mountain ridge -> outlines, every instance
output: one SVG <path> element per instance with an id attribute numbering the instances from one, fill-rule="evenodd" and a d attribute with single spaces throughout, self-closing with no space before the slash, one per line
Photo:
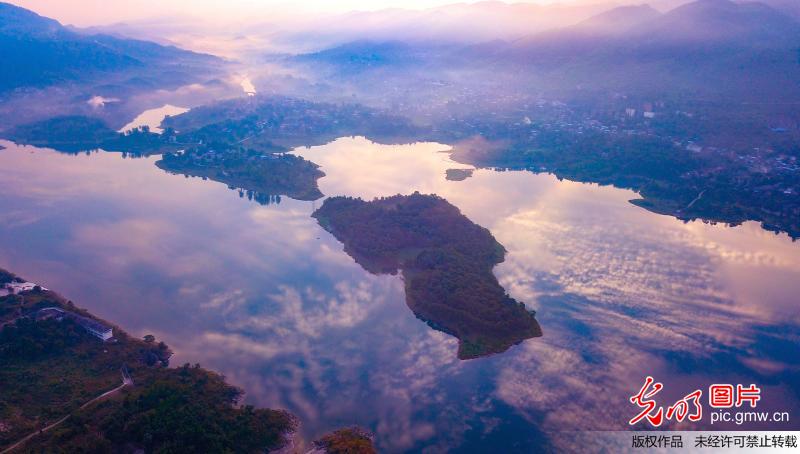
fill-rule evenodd
<path id="1" fill-rule="evenodd" d="M 82 81 L 97 75 L 147 67 L 164 72 L 171 70 L 183 71 L 189 77 L 192 71 L 201 72 L 204 67 L 222 63 L 217 57 L 141 40 L 125 39 L 103 34 L 84 35 L 64 26 L 57 21 L 40 15 L 32 11 L 7 3 L 0 2 L 0 52 L 4 57 L 0 62 L 0 92 L 27 87 L 38 88 L 64 82 Z M 150 71 L 149 77 L 158 77 L 155 71 Z"/>

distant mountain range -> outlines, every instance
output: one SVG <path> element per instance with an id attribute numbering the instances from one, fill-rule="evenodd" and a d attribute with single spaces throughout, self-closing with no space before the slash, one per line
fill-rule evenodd
<path id="1" fill-rule="evenodd" d="M 244 28 L 243 34 L 269 36 L 269 40 L 274 40 L 310 51 L 316 51 L 357 40 L 380 41 L 396 40 L 421 44 L 427 42 L 474 44 L 496 40 L 510 41 L 535 34 L 570 27 L 617 8 L 624 8 L 613 13 L 621 15 L 621 25 L 628 14 L 644 13 L 648 10 L 663 13 L 689 3 L 695 0 L 597 0 L 578 4 L 542 4 L 523 2 L 482 1 L 471 3 L 456 3 L 420 10 L 397 8 L 369 11 L 356 11 L 345 13 L 299 18 L 284 29 L 279 23 Z M 759 1 L 787 15 L 800 19 L 800 0 L 761 0 Z M 733 0 L 740 4 L 751 3 L 755 0 Z"/>
<path id="2" fill-rule="evenodd" d="M 301 57 L 300 61 L 314 61 L 344 67 L 351 72 L 377 67 L 445 64 L 503 68 L 541 77 L 544 88 L 550 87 L 634 91 L 679 90 L 697 93 L 737 93 L 754 96 L 790 94 L 800 97 L 800 23 L 790 15 L 763 3 L 751 2 L 739 3 L 728 0 L 696 0 L 663 13 L 648 5 L 616 7 L 563 28 L 530 34 L 523 38 L 511 41 L 498 40 L 472 45 L 457 44 L 433 45 L 427 43 L 358 41 Z"/>
<path id="3" fill-rule="evenodd" d="M 599 0 L 595 3 L 580 5 L 542 5 L 524 2 L 483 1 L 472 3 L 457 3 L 421 10 L 395 8 L 372 11 L 355 11 L 343 14 L 327 15 L 293 24 L 294 30 L 277 31 L 281 39 L 308 48 L 330 47 L 350 41 L 365 40 L 381 41 L 398 40 L 419 43 L 434 41 L 441 43 L 476 43 L 497 39 L 512 40 L 528 34 L 570 25 L 621 4 L 623 0 Z"/>
<path id="4" fill-rule="evenodd" d="M 761 0 L 761 2 L 774 8 L 784 13 L 793 17 L 798 20 L 800 20 L 800 3 L 796 0 Z"/>
<path id="5" fill-rule="evenodd" d="M 26 87 L 41 87 L 62 82 L 82 81 L 99 76 L 122 71 L 136 70 L 150 78 L 190 78 L 193 73 L 203 71 L 221 62 L 215 57 L 196 53 L 173 47 L 159 45 L 151 42 L 127 39 L 101 34 L 83 34 L 78 30 L 65 27 L 55 20 L 40 16 L 33 12 L 7 3 L 0 3 L 0 92 Z"/>
<path id="6" fill-rule="evenodd" d="M 646 5 L 620 7 L 600 14 L 573 26 L 529 36 L 515 42 L 506 50 L 516 56 L 534 58 L 553 54 L 573 56 L 576 44 L 581 44 L 583 49 L 594 55 L 600 53 L 609 59 L 620 53 L 634 53 L 643 58 L 653 57 L 653 52 L 668 50 L 692 52 L 702 48 L 707 53 L 715 50 L 744 51 L 770 49 L 795 49 L 800 47 L 800 24 L 792 18 L 762 3 L 735 3 L 729 0 L 699 0 L 678 7 L 663 14 Z"/>
<path id="7" fill-rule="evenodd" d="M 798 78 L 800 55 L 800 8 L 796 0 L 764 0 L 757 2 L 722 0 L 652 0 L 650 4 L 615 6 L 628 2 L 611 0 L 607 3 L 562 7 L 494 2 L 455 4 L 420 11 L 388 10 L 337 15 L 323 27 L 299 27 L 296 34 L 310 40 L 329 34 L 339 41 L 351 36 L 358 39 L 294 59 L 305 64 L 323 64 L 345 70 L 339 74 L 349 76 L 376 68 L 432 69 L 449 67 L 502 68 L 505 74 L 534 75 L 541 89 L 651 90 L 730 93 L 758 96 L 787 93 L 800 97 Z M 0 94 L 23 87 L 42 87 L 59 83 L 107 79 L 110 85 L 134 81 L 139 87 L 185 83 L 223 62 L 217 58 L 151 42 L 72 28 L 5 2 L 0 7 Z M 506 39 L 488 39 L 496 35 L 502 23 Z M 109 75 L 122 75 L 123 81 L 112 81 Z"/>
<path id="8" fill-rule="evenodd" d="M 562 81 L 569 81 L 589 87 L 630 88 L 679 88 L 699 92 L 748 92 L 755 96 L 778 95 L 782 92 L 800 94 L 800 23 L 791 17 L 763 3 L 735 3 L 729 0 L 697 0 L 661 14 L 646 6 L 617 8 L 576 25 L 556 31 L 533 35 L 497 50 L 495 56 L 507 61 L 558 72 Z"/>
<path id="9" fill-rule="evenodd" d="M 588 35 L 613 36 L 621 34 L 633 27 L 658 18 L 661 14 L 651 6 L 646 4 L 638 5 L 618 7 L 594 16 L 579 23 L 572 28 L 577 34 Z"/>

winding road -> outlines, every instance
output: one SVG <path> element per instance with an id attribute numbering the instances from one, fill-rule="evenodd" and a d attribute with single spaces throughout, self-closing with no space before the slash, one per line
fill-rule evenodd
<path id="1" fill-rule="evenodd" d="M 126 367 L 121 368 L 122 378 L 122 384 L 119 386 L 96 397 L 83 404 L 77 411 L 80 411 L 96 402 L 114 394 L 118 392 L 127 386 L 131 386 L 134 384 L 133 380 L 129 374 Z M 0 454 L 4 454 L 9 453 L 22 446 L 33 437 L 48 431 L 58 426 L 68 419 L 73 414 L 68 414 L 62 418 L 35 432 L 28 435 L 9 447 L 2 451 Z"/>

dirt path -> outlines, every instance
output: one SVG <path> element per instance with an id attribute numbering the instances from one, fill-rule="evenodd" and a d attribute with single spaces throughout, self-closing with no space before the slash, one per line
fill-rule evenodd
<path id="1" fill-rule="evenodd" d="M 697 197 L 688 204 L 685 208 L 686 209 L 690 209 L 694 204 L 700 200 L 706 191 L 707 190 L 704 190 L 700 192 Z"/>
<path id="2" fill-rule="evenodd" d="M 0 452 L 0 454 L 4 454 L 9 453 L 22 446 L 33 437 L 48 431 L 58 426 L 68 419 L 71 415 L 70 413 L 57 421 L 35 432 L 28 435 L 17 442 L 13 445 Z M 78 410 L 81 410 L 96 402 L 116 393 L 123 389 L 124 387 L 133 385 L 133 381 L 126 369 L 121 372 L 123 376 L 121 385 L 94 398 L 83 404 Z"/>

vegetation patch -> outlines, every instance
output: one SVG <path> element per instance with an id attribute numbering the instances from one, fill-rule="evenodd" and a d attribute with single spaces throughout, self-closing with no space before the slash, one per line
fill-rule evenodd
<path id="1" fill-rule="evenodd" d="M 504 260 L 505 250 L 486 229 L 473 223 L 442 197 L 415 193 L 408 196 L 398 195 L 369 202 L 347 197 L 329 197 L 313 215 L 323 227 L 344 243 L 345 251 L 369 272 L 394 274 L 401 270 L 405 281 L 406 302 L 415 315 L 434 328 L 452 335 L 460 339 L 458 355 L 459 359 L 469 359 L 502 352 L 519 342 L 542 334 L 533 312 L 507 294 L 492 272 L 493 267 Z"/>
<path id="2" fill-rule="evenodd" d="M 259 452 L 283 446 L 298 423 L 293 416 L 283 411 L 238 406 L 243 391 L 226 383 L 222 376 L 197 365 L 168 368 L 171 353 L 167 345 L 149 335 L 137 340 L 114 326 L 114 339 L 103 342 L 70 318 L 55 319 L 38 316 L 41 309 L 54 307 L 90 318 L 94 317 L 55 293 L 38 287 L 33 290 L 0 297 L 0 428 L 0 448 L 12 445 L 19 440 L 69 415 L 66 420 L 49 430 L 41 432 L 26 442 L 25 449 L 40 452 L 84 452 L 88 446 L 95 452 L 132 452 L 142 448 L 147 452 Z M 134 380 L 132 385 L 122 387 L 123 371 Z M 13 274 L 0 270 L 0 279 L 17 279 Z M 94 401 L 98 396 L 115 389 L 119 391 Z"/>

